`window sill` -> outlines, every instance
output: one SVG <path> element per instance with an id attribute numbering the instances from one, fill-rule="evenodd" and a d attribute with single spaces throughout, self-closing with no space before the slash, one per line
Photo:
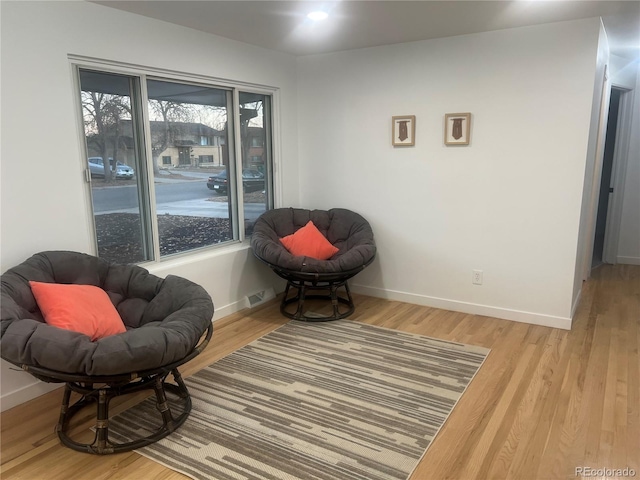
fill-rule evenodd
<path id="1" fill-rule="evenodd" d="M 208 260 L 243 251 L 250 249 L 250 242 L 248 238 L 243 242 L 235 242 L 231 244 L 219 247 L 209 248 L 196 252 L 188 252 L 176 255 L 166 259 L 158 261 L 140 264 L 140 266 L 146 269 L 153 274 L 159 274 L 169 270 L 196 263 L 204 262 Z"/>

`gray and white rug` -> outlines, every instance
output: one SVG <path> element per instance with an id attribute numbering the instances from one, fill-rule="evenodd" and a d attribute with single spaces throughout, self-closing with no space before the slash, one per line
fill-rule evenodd
<path id="1" fill-rule="evenodd" d="M 225 479 L 383 480 L 408 478 L 489 353 L 489 349 L 449 342 L 350 321 L 344 320 L 325 323 L 290 322 L 189 377 L 186 382 L 192 396 L 193 409 L 185 424 L 166 438 L 137 452 L 194 479 Z M 126 436 L 144 433 L 149 424 L 143 419 L 158 416 L 154 400 L 147 400 L 116 417 L 110 422 L 110 431 Z"/>

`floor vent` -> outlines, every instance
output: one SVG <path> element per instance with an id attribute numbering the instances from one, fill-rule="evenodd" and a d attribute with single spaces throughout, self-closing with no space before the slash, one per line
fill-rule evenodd
<path id="1" fill-rule="evenodd" d="M 263 290 L 250 294 L 245 297 L 245 304 L 247 308 L 253 308 L 262 304 L 276 297 L 273 287 L 267 289 Z"/>

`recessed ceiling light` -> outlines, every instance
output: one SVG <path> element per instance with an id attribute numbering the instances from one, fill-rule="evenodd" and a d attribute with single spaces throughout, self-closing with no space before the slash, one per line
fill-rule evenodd
<path id="1" fill-rule="evenodd" d="M 328 13 L 323 11 L 313 11 L 308 14 L 307 17 L 312 20 L 317 21 L 326 20 L 324 19 L 328 18 Z"/>

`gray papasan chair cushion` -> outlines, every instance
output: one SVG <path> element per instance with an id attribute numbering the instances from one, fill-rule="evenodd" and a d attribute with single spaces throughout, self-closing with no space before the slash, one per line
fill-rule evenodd
<path id="1" fill-rule="evenodd" d="M 376 253 L 373 232 L 368 222 L 359 214 L 347 209 L 337 208 L 326 210 L 311 210 L 295 208 L 282 208 L 264 212 L 255 223 L 251 241 L 252 250 L 262 260 L 279 268 L 296 272 L 321 273 L 341 273 L 359 269 L 371 262 Z M 319 260 L 304 256 L 294 256 L 283 246 L 279 239 L 293 233 L 307 224 L 311 220 L 318 229 L 339 251 L 328 260 Z"/>
<path id="2" fill-rule="evenodd" d="M 158 368 L 183 359 L 192 351 L 210 324 L 214 311 L 211 298 L 201 286 L 178 276 L 168 276 L 164 279 L 153 275 L 143 268 L 132 265 L 116 265 L 92 256 L 76 252 L 50 251 L 37 254 L 3 274 L 1 278 L 1 315 L 0 348 L 2 358 L 14 364 L 35 366 L 66 373 L 91 376 L 124 374 Z M 52 283 L 94 285 L 106 290 L 128 331 L 92 342 L 87 335 L 46 325 L 29 285 L 29 280 Z"/>

